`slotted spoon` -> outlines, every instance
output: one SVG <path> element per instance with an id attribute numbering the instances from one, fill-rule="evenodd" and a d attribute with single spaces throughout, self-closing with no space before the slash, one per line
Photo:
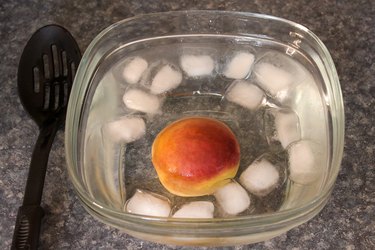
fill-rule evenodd
<path id="1" fill-rule="evenodd" d="M 34 33 L 25 47 L 21 56 L 18 71 L 18 90 L 20 99 L 25 109 L 37 124 L 39 128 L 39 135 L 33 152 L 22 206 L 19 208 L 13 237 L 12 249 L 37 249 L 42 217 L 44 216 L 44 211 L 40 205 L 49 155 L 54 138 L 58 129 L 65 122 L 66 109 L 75 73 L 81 58 L 81 54 L 78 45 L 70 33 L 62 27 L 57 25 L 49 25 L 41 28 Z"/>

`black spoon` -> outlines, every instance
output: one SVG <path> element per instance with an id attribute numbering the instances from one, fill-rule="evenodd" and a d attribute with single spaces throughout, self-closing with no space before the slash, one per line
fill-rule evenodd
<path id="1" fill-rule="evenodd" d="M 19 208 L 13 237 L 12 249 L 37 249 L 42 217 L 45 213 L 40 205 L 44 183 L 49 154 L 54 138 L 58 129 L 65 122 L 66 109 L 75 73 L 81 58 L 80 50 L 76 42 L 70 33 L 65 29 L 57 25 L 48 25 L 37 30 L 30 39 L 25 47 L 21 56 L 18 71 L 18 90 L 20 99 L 25 109 L 37 124 L 39 128 L 39 135 L 33 151 L 22 207 Z"/>

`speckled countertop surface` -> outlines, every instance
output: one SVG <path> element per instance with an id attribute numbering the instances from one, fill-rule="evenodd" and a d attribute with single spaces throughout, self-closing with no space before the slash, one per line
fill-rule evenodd
<path id="1" fill-rule="evenodd" d="M 280 236 L 268 241 L 252 245 L 232 247 L 236 249 L 375 249 L 375 119 L 375 2 L 370 0 L 349 1 L 351 0 L 291 1 L 268 0 L 262 1 L 138 1 L 59 1 L 54 0 L 34 1 L 19 0 L 15 1 L 0 0 L 0 57 L 2 61 L 0 69 L 0 234 L 0 249 L 9 249 L 11 242 L 17 209 L 22 200 L 31 152 L 37 136 L 37 127 L 24 111 L 17 96 L 16 75 L 19 58 L 26 41 L 37 28 L 50 23 L 57 23 L 66 27 L 74 35 L 83 51 L 98 32 L 116 21 L 139 14 L 172 10 L 203 9 L 234 10 L 269 14 L 289 19 L 307 26 L 322 39 L 331 53 L 337 68 L 344 97 L 346 121 L 345 150 L 341 170 L 331 198 L 321 213 L 310 221 Z M 59 131 L 51 152 L 44 192 L 43 203 L 46 213 L 41 234 L 40 249 L 184 249 L 186 248 L 161 245 L 139 240 L 97 221 L 86 212 L 78 200 L 67 177 L 63 143 L 63 132 Z"/>

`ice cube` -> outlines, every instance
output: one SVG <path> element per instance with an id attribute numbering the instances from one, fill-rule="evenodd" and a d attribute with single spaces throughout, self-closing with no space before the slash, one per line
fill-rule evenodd
<path id="1" fill-rule="evenodd" d="M 214 69 L 214 60 L 208 55 L 190 55 L 186 54 L 188 55 L 182 55 L 180 59 L 181 66 L 184 71 L 187 75 L 191 77 L 195 77 L 207 75 L 210 75 Z"/>
<path id="2" fill-rule="evenodd" d="M 314 181 L 319 176 L 319 172 L 315 165 L 315 157 L 311 146 L 309 142 L 305 140 L 302 140 L 292 144 L 291 145 L 288 151 L 289 151 L 289 171 L 290 173 L 289 178 L 293 181 L 300 184 L 308 184 Z"/>
<path id="3" fill-rule="evenodd" d="M 233 181 L 218 189 L 214 194 L 215 197 L 218 203 L 225 213 L 229 214 L 230 215 L 235 215 L 242 212 L 248 208 L 250 204 L 250 198 L 248 194 L 244 188 L 241 185 L 234 181 Z"/>
<path id="4" fill-rule="evenodd" d="M 135 57 L 126 62 L 125 66 L 122 72 L 122 75 L 126 81 L 130 84 L 134 84 L 138 82 L 142 75 L 144 73 L 148 66 L 148 64 L 146 60 L 140 57 Z"/>
<path id="5" fill-rule="evenodd" d="M 237 80 L 239 81 L 236 81 L 229 87 L 225 97 L 226 97 L 226 99 L 230 101 L 240 105 L 246 108 L 254 110 L 260 106 L 265 96 L 264 95 L 263 91 L 255 85 L 247 81 L 241 80 Z"/>
<path id="6" fill-rule="evenodd" d="M 161 104 L 159 98 L 156 96 L 143 91 L 138 89 L 130 89 L 125 93 L 123 97 L 123 101 L 128 108 L 139 111 L 153 114 L 158 112 Z"/>
<path id="7" fill-rule="evenodd" d="M 284 54 L 276 52 L 269 52 L 264 55 L 256 64 L 254 67 L 254 72 L 256 76 L 257 80 L 262 87 L 269 92 L 272 96 L 279 97 L 279 99 L 284 99 L 287 95 L 286 91 L 290 88 L 295 84 L 300 83 L 304 79 L 306 75 L 304 70 L 302 66 L 296 61 L 289 57 Z"/>
<path id="8" fill-rule="evenodd" d="M 150 91 L 155 94 L 160 94 L 175 88 L 180 84 L 182 80 L 182 76 L 181 72 L 173 68 L 172 66 L 168 65 L 164 65 L 156 74 L 152 80 Z"/>
<path id="9" fill-rule="evenodd" d="M 175 218 L 213 218 L 214 208 L 214 204 L 213 206 L 212 202 L 206 201 L 194 201 L 183 205 L 180 209 L 175 212 L 173 216 Z"/>
<path id="10" fill-rule="evenodd" d="M 126 203 L 125 207 L 126 212 L 135 214 L 152 216 L 167 217 L 169 216 L 171 209 L 170 204 L 168 199 L 160 195 L 145 191 L 137 189 L 135 193 Z"/>
<path id="11" fill-rule="evenodd" d="M 105 134 L 108 134 L 111 141 L 118 142 L 123 142 L 128 143 L 137 140 L 145 135 L 146 129 L 145 123 L 142 118 L 134 117 L 122 117 L 120 120 L 112 121 L 105 125 L 104 128 Z"/>
<path id="12" fill-rule="evenodd" d="M 301 138 L 298 116 L 293 112 L 289 111 L 287 112 L 280 111 L 275 113 L 275 124 L 277 135 L 277 137 L 283 147 L 284 148 L 285 148 L 293 142 L 300 140 Z"/>
<path id="13" fill-rule="evenodd" d="M 224 71 L 224 75 L 228 78 L 239 79 L 245 78 L 250 72 L 251 67 L 254 61 L 254 55 L 248 52 L 238 52 L 229 62 L 226 66 Z"/>
<path id="14" fill-rule="evenodd" d="M 288 88 L 291 83 L 292 83 L 293 77 L 290 73 L 269 63 L 261 63 L 256 66 L 256 72 L 258 75 L 258 79 L 264 88 L 270 92 L 270 94 L 275 96 L 279 91 Z"/>
<path id="15" fill-rule="evenodd" d="M 248 191 L 257 196 L 265 196 L 271 192 L 277 185 L 280 177 L 278 171 L 275 166 L 265 159 L 261 159 L 263 160 L 253 162 L 240 176 L 239 181 Z"/>

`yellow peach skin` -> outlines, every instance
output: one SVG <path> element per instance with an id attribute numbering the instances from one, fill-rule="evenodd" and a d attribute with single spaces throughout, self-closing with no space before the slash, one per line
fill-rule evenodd
<path id="1" fill-rule="evenodd" d="M 188 197 L 193 196 L 199 196 L 211 194 L 218 188 L 227 183 L 235 176 L 238 170 L 240 157 L 240 148 L 235 136 L 228 126 L 221 122 L 210 118 L 198 117 L 192 117 L 179 120 L 169 125 L 162 130 L 155 139 L 152 148 L 152 161 L 161 182 L 168 191 L 176 195 Z"/>

